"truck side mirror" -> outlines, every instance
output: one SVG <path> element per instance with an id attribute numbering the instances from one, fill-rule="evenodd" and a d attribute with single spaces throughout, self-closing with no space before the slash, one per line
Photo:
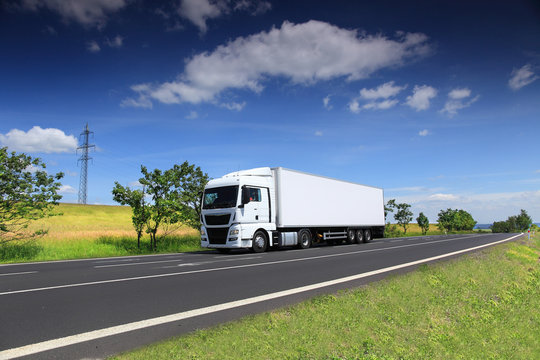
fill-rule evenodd
<path id="1" fill-rule="evenodd" d="M 250 197 L 249 190 L 246 186 L 242 187 L 242 206 L 250 202 Z"/>

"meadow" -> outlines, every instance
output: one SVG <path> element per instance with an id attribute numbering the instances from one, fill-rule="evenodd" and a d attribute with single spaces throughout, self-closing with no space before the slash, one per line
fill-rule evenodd
<path id="1" fill-rule="evenodd" d="M 47 233 L 33 240 L 25 242 L 20 242 L 0 247 L 0 262 L 14 262 L 60 260 L 99 257 L 134 255 L 154 253 L 150 248 L 149 236 L 143 236 L 140 249 L 137 248 L 137 238 L 131 222 L 131 208 L 123 206 L 89 205 L 68 204 L 61 203 L 55 210 L 58 215 L 42 219 L 31 224 L 29 230 L 45 229 Z M 200 239 L 198 231 L 185 226 L 174 226 L 160 232 L 161 239 L 158 243 L 157 253 L 179 252 L 200 250 Z"/>

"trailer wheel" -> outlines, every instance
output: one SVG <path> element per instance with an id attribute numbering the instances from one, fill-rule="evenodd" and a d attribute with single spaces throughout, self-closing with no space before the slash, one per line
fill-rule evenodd
<path id="1" fill-rule="evenodd" d="M 347 237 L 346 242 L 347 244 L 351 244 L 354 243 L 355 239 L 355 230 L 353 229 L 348 229 L 347 232 Z"/>
<path id="2" fill-rule="evenodd" d="M 307 229 L 303 229 L 299 231 L 298 236 L 298 247 L 302 249 L 306 249 L 310 247 L 311 246 L 312 238 L 311 232 Z"/>
<path id="3" fill-rule="evenodd" d="M 372 237 L 371 230 L 367 229 L 365 230 L 364 231 L 364 238 L 363 240 L 365 243 L 369 243 L 372 239 Z"/>
<path id="4" fill-rule="evenodd" d="M 364 230 L 360 229 L 359 229 L 357 230 L 356 231 L 356 240 L 358 244 L 364 242 Z"/>
<path id="5" fill-rule="evenodd" d="M 252 244 L 252 251 L 256 253 L 260 253 L 266 251 L 267 247 L 267 243 L 268 243 L 266 235 L 263 231 L 256 231 L 253 237 Z"/>

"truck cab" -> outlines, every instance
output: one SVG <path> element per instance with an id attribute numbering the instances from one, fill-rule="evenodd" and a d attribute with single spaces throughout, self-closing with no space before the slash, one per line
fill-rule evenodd
<path id="1" fill-rule="evenodd" d="M 228 174 L 218 179 L 210 180 L 205 189 L 202 200 L 201 223 L 201 246 L 221 250 L 237 248 L 250 248 L 263 251 L 270 245 L 272 231 L 276 231 L 276 226 L 273 220 L 275 216 L 275 194 L 272 173 L 270 168 L 258 168 L 249 170 L 241 171 Z M 255 240 L 259 242 L 254 248 L 253 244 Z M 255 233 L 259 235 L 254 237 Z"/>

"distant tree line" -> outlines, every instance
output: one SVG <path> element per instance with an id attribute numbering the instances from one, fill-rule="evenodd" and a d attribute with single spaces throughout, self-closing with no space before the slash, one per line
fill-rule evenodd
<path id="1" fill-rule="evenodd" d="M 520 214 L 515 216 L 511 216 L 505 221 L 494 222 L 491 228 L 492 232 L 497 233 L 505 233 L 522 232 L 526 231 L 530 227 L 532 223 L 532 219 L 525 210 L 521 209 Z"/>
<path id="2" fill-rule="evenodd" d="M 464 210 L 458 209 L 448 209 L 439 211 L 437 220 L 439 229 L 444 232 L 465 231 L 469 231 L 473 229 L 476 223 L 471 214 Z M 396 203 L 395 199 L 390 199 L 385 206 L 385 219 L 389 213 L 394 213 L 393 216 L 396 224 L 387 223 L 385 232 L 385 236 L 390 237 L 400 235 L 399 227 L 403 228 L 403 234 L 406 234 L 410 223 L 413 219 L 413 213 L 410 209 L 411 205 L 406 203 Z M 416 220 L 424 236 L 430 228 L 429 220 L 422 211 L 416 219 Z"/>

